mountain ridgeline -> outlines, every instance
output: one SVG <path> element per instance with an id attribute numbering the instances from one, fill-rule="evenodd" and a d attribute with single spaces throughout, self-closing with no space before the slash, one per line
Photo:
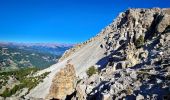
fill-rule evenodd
<path id="1" fill-rule="evenodd" d="M 124 12 L 120 13 L 118 17 L 109 25 L 105 28 L 96 36 L 81 44 L 79 44 L 68 50 L 64 54 L 60 59 L 59 62 L 50 67 L 43 70 L 37 72 L 35 75 L 43 75 L 45 73 L 49 72 L 42 81 L 37 84 L 27 92 L 22 92 L 17 95 L 16 94 L 12 97 L 7 98 L 28 99 L 35 100 L 39 99 L 46 100 L 54 99 L 59 100 L 120 100 L 124 99 L 129 100 L 142 100 L 146 99 L 157 100 L 170 100 L 170 33 L 170 8 L 159 9 L 161 8 L 153 8 L 151 9 L 129 9 Z M 24 90 L 25 88 L 19 89 Z"/>

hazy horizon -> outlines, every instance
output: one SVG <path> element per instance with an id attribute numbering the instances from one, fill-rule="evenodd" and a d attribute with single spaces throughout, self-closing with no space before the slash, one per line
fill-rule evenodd
<path id="1" fill-rule="evenodd" d="M 76 44 L 82 43 L 82 42 L 78 42 L 78 43 L 67 43 L 67 42 L 23 42 L 21 41 L 20 43 L 19 41 L 0 41 L 0 43 L 16 43 L 16 44 L 69 44 L 69 45 L 75 45 Z M 84 41 L 83 42 L 84 42 Z"/>

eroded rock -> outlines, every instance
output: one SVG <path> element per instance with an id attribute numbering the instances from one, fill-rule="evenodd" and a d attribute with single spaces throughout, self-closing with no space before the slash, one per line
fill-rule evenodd
<path id="1" fill-rule="evenodd" d="M 54 77 L 52 83 L 51 87 L 50 88 L 49 95 L 48 93 L 47 99 L 63 99 L 67 96 L 65 95 L 69 95 L 71 94 L 75 91 L 76 81 L 76 74 L 74 66 L 70 64 L 67 64 L 65 68 L 60 70 Z"/>

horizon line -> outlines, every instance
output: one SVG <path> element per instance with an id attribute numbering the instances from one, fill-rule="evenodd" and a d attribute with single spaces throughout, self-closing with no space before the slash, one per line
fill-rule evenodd
<path id="1" fill-rule="evenodd" d="M 26 42 L 12 41 L 4 41 L 0 40 L 0 43 L 10 43 L 23 44 L 74 44 L 72 45 L 81 43 L 83 42 L 72 43 L 66 42 Z"/>

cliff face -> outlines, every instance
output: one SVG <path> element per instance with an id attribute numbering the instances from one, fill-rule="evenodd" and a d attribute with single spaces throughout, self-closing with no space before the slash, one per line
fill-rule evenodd
<path id="1" fill-rule="evenodd" d="M 104 29 L 95 37 L 85 42 L 74 47 L 66 52 L 65 53 L 58 63 L 40 72 L 41 73 L 48 71 L 51 71 L 50 75 L 40 84 L 28 94 L 28 97 L 41 98 L 45 98 L 49 99 L 53 98 L 60 99 L 65 99 L 66 95 L 69 95 L 75 91 L 78 92 L 73 96 L 73 100 L 77 98 L 81 100 L 89 99 L 90 100 L 99 100 L 126 99 L 130 100 L 133 99 L 153 99 L 155 98 L 160 99 L 166 96 L 170 93 L 169 89 L 170 63 L 170 41 L 170 9 L 152 8 L 154 9 L 130 9 L 124 12 L 120 13 L 118 17 L 108 26 Z M 100 73 L 87 78 L 86 71 L 91 65 L 100 68 Z M 82 79 L 75 87 L 76 80 L 75 76 L 76 76 Z M 74 67 L 66 62 L 71 59 L 70 63 L 74 65 Z"/>

